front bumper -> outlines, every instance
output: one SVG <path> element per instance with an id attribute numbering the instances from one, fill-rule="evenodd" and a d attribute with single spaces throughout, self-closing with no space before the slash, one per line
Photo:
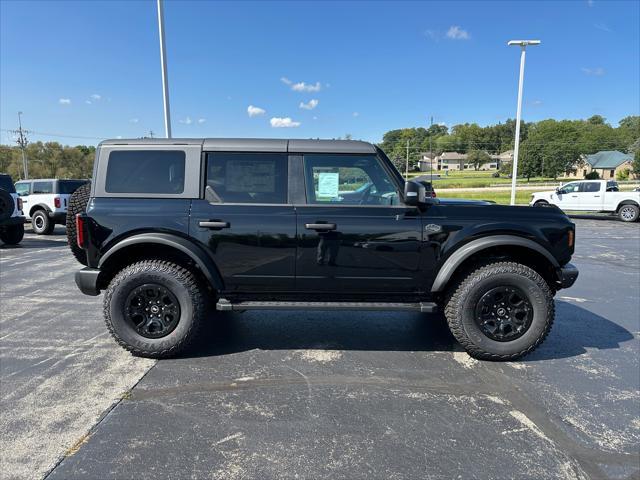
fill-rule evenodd
<path id="1" fill-rule="evenodd" d="M 568 288 L 572 286 L 575 282 L 578 277 L 579 273 L 578 269 L 572 263 L 568 263 L 559 269 L 559 281 L 562 288 Z"/>
<path id="2" fill-rule="evenodd" d="M 75 273 L 75 281 L 78 287 L 82 293 L 92 296 L 96 296 L 100 294 L 100 291 L 97 284 L 100 271 L 101 270 L 87 267 L 80 270 Z"/>

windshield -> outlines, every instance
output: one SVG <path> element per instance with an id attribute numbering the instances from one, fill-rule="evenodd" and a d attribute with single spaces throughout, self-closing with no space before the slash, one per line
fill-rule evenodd
<path id="1" fill-rule="evenodd" d="M 6 175 L 0 175 L 0 188 L 7 191 L 11 193 L 15 193 L 15 188 L 13 184 L 10 176 Z"/>

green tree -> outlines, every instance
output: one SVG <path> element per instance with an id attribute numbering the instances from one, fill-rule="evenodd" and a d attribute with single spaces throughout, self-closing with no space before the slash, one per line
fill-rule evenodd
<path id="1" fill-rule="evenodd" d="M 486 152 L 481 150 L 472 150 L 467 153 L 467 162 L 473 165 L 476 172 L 483 165 L 491 161 L 490 155 Z"/>
<path id="2" fill-rule="evenodd" d="M 640 149 L 635 151 L 634 158 L 632 162 L 632 172 L 636 177 L 640 177 Z"/>

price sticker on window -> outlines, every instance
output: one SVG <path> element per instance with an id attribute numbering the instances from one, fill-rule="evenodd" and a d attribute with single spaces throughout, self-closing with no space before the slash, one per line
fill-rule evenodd
<path id="1" fill-rule="evenodd" d="M 339 195 L 339 173 L 335 172 L 321 172 L 318 176 L 318 186 L 317 197 L 326 197 L 337 198 Z"/>

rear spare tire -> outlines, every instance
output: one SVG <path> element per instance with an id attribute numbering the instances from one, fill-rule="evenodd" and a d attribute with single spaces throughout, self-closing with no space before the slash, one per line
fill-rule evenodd
<path id="1" fill-rule="evenodd" d="M 76 240 L 76 215 L 82 213 L 86 212 L 86 208 L 89 200 L 90 194 L 91 184 L 88 183 L 78 188 L 72 195 L 70 198 L 67 211 L 66 222 L 66 232 L 70 249 L 75 258 L 83 265 L 87 265 L 86 251 L 79 247 Z"/>
<path id="2" fill-rule="evenodd" d="M 4 221 L 11 217 L 15 208 L 15 204 L 13 198 L 10 193 L 6 190 L 0 188 L 0 221 Z"/>

